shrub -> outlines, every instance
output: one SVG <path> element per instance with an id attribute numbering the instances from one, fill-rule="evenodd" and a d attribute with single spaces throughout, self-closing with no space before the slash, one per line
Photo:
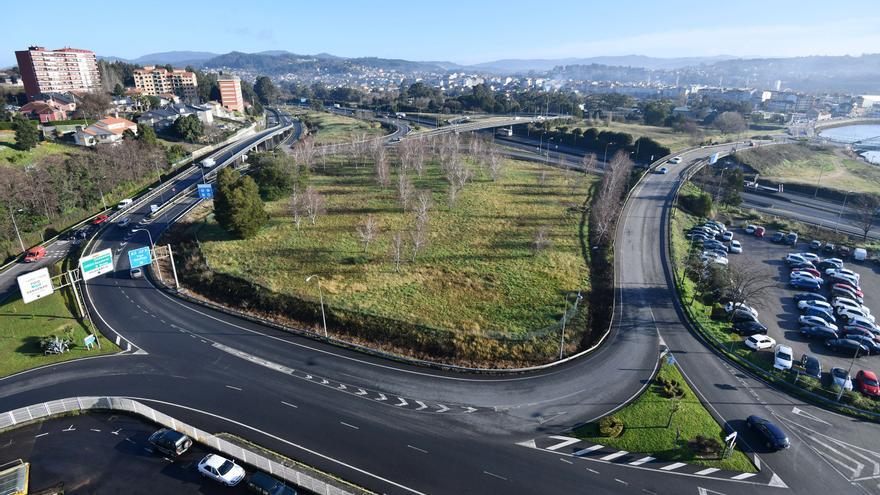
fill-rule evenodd
<path id="1" fill-rule="evenodd" d="M 59 337 L 55 335 L 41 337 L 39 340 L 40 347 L 44 354 L 60 354 L 68 351 L 73 342 L 71 338 L 67 337 Z"/>
<path id="2" fill-rule="evenodd" d="M 684 396 L 684 391 L 682 385 L 677 380 L 666 378 L 660 375 L 657 380 L 661 388 L 661 393 L 664 397 L 671 398 L 680 398 Z"/>
<path id="3" fill-rule="evenodd" d="M 703 435 L 697 435 L 696 437 L 687 442 L 689 447 L 694 453 L 701 455 L 720 455 L 724 449 L 724 445 L 716 438 L 701 436 Z"/>
<path id="4" fill-rule="evenodd" d="M 612 415 L 599 419 L 598 426 L 599 435 L 603 437 L 614 438 L 619 437 L 622 433 L 624 429 L 624 423 L 619 417 Z"/>

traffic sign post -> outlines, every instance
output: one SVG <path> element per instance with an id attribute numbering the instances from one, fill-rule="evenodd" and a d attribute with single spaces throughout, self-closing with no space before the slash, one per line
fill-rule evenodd
<path id="1" fill-rule="evenodd" d="M 197 184 L 198 197 L 201 199 L 211 199 L 214 197 L 213 188 L 211 184 Z"/>
<path id="2" fill-rule="evenodd" d="M 47 268 L 43 268 L 17 277 L 17 281 L 21 292 L 23 302 L 26 304 L 50 295 L 54 293 L 54 288 L 51 281 L 51 277 Z"/>
<path id="3" fill-rule="evenodd" d="M 112 249 L 106 249 L 81 258 L 79 264 L 83 280 L 89 280 L 103 274 L 113 271 L 113 262 Z"/>
<path id="4" fill-rule="evenodd" d="M 150 265 L 152 261 L 152 256 L 150 247 L 146 246 L 140 248 L 129 250 L 128 255 L 131 269 L 143 266 Z"/>

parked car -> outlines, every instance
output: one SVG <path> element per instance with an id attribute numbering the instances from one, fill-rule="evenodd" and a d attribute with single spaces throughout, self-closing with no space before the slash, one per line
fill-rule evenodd
<path id="1" fill-rule="evenodd" d="M 865 328 L 875 333 L 880 333 L 880 328 L 878 328 L 875 322 L 866 318 L 859 316 L 850 316 L 846 321 L 847 325 L 853 326 L 857 326 Z"/>
<path id="2" fill-rule="evenodd" d="M 798 303 L 798 308 L 802 310 L 813 307 L 822 309 L 829 312 L 834 310 L 831 304 L 823 301 L 815 300 L 806 300 Z"/>
<path id="3" fill-rule="evenodd" d="M 842 268 L 833 268 L 825 270 L 825 275 L 832 276 L 839 275 L 844 276 L 855 279 L 858 283 L 860 280 L 860 276 L 858 273 L 848 269 Z"/>
<path id="4" fill-rule="evenodd" d="M 853 340 L 859 343 L 864 346 L 867 350 L 869 355 L 876 355 L 880 354 L 880 344 L 876 341 L 874 336 L 858 335 L 846 335 L 846 338 Z"/>
<path id="5" fill-rule="evenodd" d="M 737 254 L 742 253 L 743 250 L 740 241 L 736 240 L 732 240 L 729 247 L 729 252 Z"/>
<path id="6" fill-rule="evenodd" d="M 744 303 L 736 304 L 736 309 L 746 311 L 752 314 L 756 317 L 758 316 L 758 311 L 752 307 Z M 734 309 L 734 301 L 728 301 L 723 308 L 726 313 L 731 313 Z"/>
<path id="7" fill-rule="evenodd" d="M 759 322 L 757 315 L 754 314 L 746 310 L 738 309 L 733 312 L 732 322 L 746 322 L 750 321 L 755 322 Z"/>
<path id="8" fill-rule="evenodd" d="M 755 334 L 748 337 L 744 340 L 745 345 L 749 348 L 755 350 L 768 349 L 773 347 L 776 345 L 776 341 L 772 338 L 765 335 Z"/>
<path id="9" fill-rule="evenodd" d="M 809 338 L 821 339 L 823 341 L 836 339 L 840 337 L 836 331 L 827 326 L 800 326 L 800 332 L 804 337 Z"/>
<path id="10" fill-rule="evenodd" d="M 860 308 L 848 307 L 842 307 L 837 309 L 837 314 L 840 318 L 846 322 L 852 321 L 855 318 L 860 318 L 868 321 L 873 324 L 875 324 L 876 320 L 874 316 L 861 310 Z"/>
<path id="11" fill-rule="evenodd" d="M 758 226 L 751 224 L 750 224 L 745 227 L 744 232 L 749 235 L 754 235 L 755 231 L 757 230 Z"/>
<path id="12" fill-rule="evenodd" d="M 790 280 L 799 279 L 803 279 L 815 281 L 820 283 L 822 282 L 822 278 L 811 273 L 809 271 L 796 269 L 790 272 Z"/>
<path id="13" fill-rule="evenodd" d="M 833 297 L 831 304 L 835 309 L 849 307 L 861 310 L 867 314 L 871 314 L 870 308 L 860 303 L 853 299 L 845 297 L 839 296 L 841 297 Z"/>
<path id="14" fill-rule="evenodd" d="M 789 286 L 796 289 L 803 290 L 810 290 L 815 291 L 820 290 L 822 286 L 821 282 L 814 280 L 809 280 L 801 278 L 795 278 L 789 281 Z"/>
<path id="15" fill-rule="evenodd" d="M 762 436 L 766 443 L 766 447 L 778 450 L 782 450 L 790 447 L 790 442 L 787 436 L 781 428 L 775 424 L 763 418 L 756 415 L 751 415 L 746 419 L 746 423 L 749 428 L 755 431 Z"/>
<path id="16" fill-rule="evenodd" d="M 725 231 L 722 235 L 722 241 L 727 242 L 728 242 L 732 241 L 734 236 L 732 231 Z"/>
<path id="17" fill-rule="evenodd" d="M 46 256 L 46 251 L 45 247 L 41 246 L 35 246 L 35 247 L 28 249 L 24 257 L 24 263 L 30 263 L 38 261 L 42 259 Z"/>
<path id="18" fill-rule="evenodd" d="M 784 241 L 785 236 L 786 235 L 781 232 L 775 232 L 771 239 L 771 242 L 776 243 L 780 243 Z"/>
<path id="19" fill-rule="evenodd" d="M 192 445 L 193 441 L 186 435 L 167 428 L 163 428 L 153 433 L 148 440 L 153 448 L 171 457 L 178 457 L 187 451 Z"/>
<path id="20" fill-rule="evenodd" d="M 794 232 L 789 232 L 785 237 L 785 243 L 793 246 L 797 244 L 798 238 L 798 234 Z"/>
<path id="21" fill-rule="evenodd" d="M 755 237 L 759 237 L 760 238 L 764 237 L 766 230 L 764 227 L 758 226 L 755 230 L 754 235 Z"/>
<path id="22" fill-rule="evenodd" d="M 808 261 L 805 261 L 801 263 L 794 263 L 790 265 L 789 266 L 790 269 L 807 269 L 814 270 L 816 269 L 814 264 Z"/>
<path id="23" fill-rule="evenodd" d="M 836 331 L 838 330 L 837 324 L 833 323 L 828 323 L 825 319 L 815 316 L 801 315 L 798 320 L 799 324 L 803 326 L 826 326 Z"/>
<path id="24" fill-rule="evenodd" d="M 815 357 L 808 354 L 804 354 L 801 359 L 801 364 L 803 368 L 806 375 L 818 379 L 816 380 L 821 380 L 822 372 L 820 361 Z"/>
<path id="25" fill-rule="evenodd" d="M 839 290 L 851 293 L 859 298 L 864 298 L 864 293 L 860 289 L 853 286 L 847 283 L 837 283 L 832 285 L 832 291 Z M 860 299 L 851 298 L 858 301 Z"/>
<path id="26" fill-rule="evenodd" d="M 849 247 L 845 246 L 838 246 L 837 251 L 838 255 L 842 257 L 843 258 L 848 258 L 851 254 L 851 250 Z"/>
<path id="27" fill-rule="evenodd" d="M 850 291 L 845 289 L 837 288 L 832 287 L 831 292 L 831 297 L 842 297 L 854 300 L 860 304 L 863 304 L 864 302 L 863 298 L 857 295 L 855 291 Z"/>
<path id="28" fill-rule="evenodd" d="M 812 263 L 817 263 L 820 259 L 820 257 L 816 254 L 808 252 L 801 252 L 803 253 L 799 253 L 804 259 Z"/>
<path id="29" fill-rule="evenodd" d="M 836 249 L 835 244 L 831 243 L 832 242 L 827 242 L 823 247 L 823 251 L 827 253 L 833 253 Z"/>
<path id="30" fill-rule="evenodd" d="M 819 294 L 812 293 L 806 292 L 808 293 L 801 293 L 797 294 L 793 297 L 796 302 L 799 302 L 807 300 L 818 301 L 827 301 L 826 297 Z"/>
<path id="31" fill-rule="evenodd" d="M 877 376 L 873 371 L 865 370 L 860 370 L 855 377 L 855 389 L 865 395 L 874 398 L 880 398 L 880 383 L 878 380 Z"/>
<path id="32" fill-rule="evenodd" d="M 868 348 L 859 342 L 855 340 L 843 338 L 839 338 L 837 339 L 830 339 L 825 342 L 826 347 L 835 352 L 842 353 L 847 355 L 864 356 L 869 354 Z"/>
<path id="33" fill-rule="evenodd" d="M 856 337 L 860 337 L 865 336 L 873 339 L 876 338 L 874 332 L 867 328 L 858 326 L 847 325 L 843 327 L 843 337 L 847 338 Z"/>
<path id="34" fill-rule="evenodd" d="M 838 388 L 842 387 L 846 390 L 852 390 L 853 386 L 851 377 L 848 372 L 844 369 L 837 367 L 833 367 L 829 373 L 831 377 L 832 386 Z"/>
<path id="35" fill-rule="evenodd" d="M 798 253 L 788 253 L 784 259 L 785 263 L 791 265 L 797 263 L 803 263 L 809 261 L 800 254 Z"/>
<path id="36" fill-rule="evenodd" d="M 862 262 L 866 260 L 868 254 L 866 249 L 862 248 L 855 248 L 852 254 L 853 260 L 857 262 Z"/>
<path id="37" fill-rule="evenodd" d="M 791 369 L 793 362 L 793 352 L 791 347 L 781 344 L 777 344 L 774 349 L 774 360 L 773 367 L 778 370 L 782 370 L 782 371 Z"/>
<path id="38" fill-rule="evenodd" d="M 857 280 L 841 275 L 834 275 L 827 278 L 831 284 L 844 284 L 857 291 L 861 291 L 861 288 Z"/>
<path id="39" fill-rule="evenodd" d="M 733 324 L 733 330 L 739 334 L 745 336 L 749 336 L 757 334 L 766 335 L 768 330 L 766 326 L 756 321 L 741 321 Z"/>
<path id="40" fill-rule="evenodd" d="M 831 324 L 836 323 L 836 319 L 832 312 L 823 310 L 819 308 L 811 308 L 806 309 L 802 312 L 803 316 L 812 316 L 817 317 L 823 320 L 827 323 Z"/>
<path id="41" fill-rule="evenodd" d="M 223 457 L 216 454 L 207 454 L 198 464 L 198 470 L 202 475 L 213 479 L 228 486 L 235 486 L 245 477 L 245 473 L 244 469 L 233 462 Z"/>
<path id="42" fill-rule="evenodd" d="M 92 225 L 99 225 L 105 222 L 109 219 L 108 215 L 103 215 L 103 214 L 95 217 L 92 221 Z"/>
<path id="43" fill-rule="evenodd" d="M 821 273 L 817 270 L 812 268 L 808 268 L 804 267 L 805 268 L 793 268 L 791 271 L 792 273 L 797 272 L 803 272 L 808 273 L 814 277 L 814 278 L 821 279 Z"/>
<path id="44" fill-rule="evenodd" d="M 282 482 L 267 474 L 258 471 L 250 475 L 246 482 L 246 487 L 248 491 L 262 495 L 297 495 L 296 491 Z"/>
<path id="45" fill-rule="evenodd" d="M 820 250 L 823 244 L 822 241 L 818 240 L 812 240 L 810 244 L 810 248 L 814 250 Z"/>

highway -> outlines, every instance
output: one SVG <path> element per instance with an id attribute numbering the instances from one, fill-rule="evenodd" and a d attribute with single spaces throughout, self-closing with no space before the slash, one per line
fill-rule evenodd
<path id="1" fill-rule="evenodd" d="M 682 166 L 667 175 L 651 174 L 634 190 L 616 235 L 616 307 L 614 325 L 604 346 L 586 356 L 540 372 L 495 376 L 445 372 L 388 361 L 289 334 L 181 300 L 152 286 L 148 279 L 130 280 L 125 256 L 118 257 L 115 272 L 87 282 L 91 311 L 105 334 L 132 343 L 130 352 L 51 366 L 0 379 L 0 411 L 53 399 L 78 395 L 116 395 L 132 397 L 208 431 L 229 431 L 382 493 L 656 493 L 780 493 L 786 485 L 794 493 L 843 493 L 876 492 L 878 442 L 875 426 L 837 416 L 789 398 L 718 359 L 684 324 L 681 312 L 674 302 L 665 246 L 665 228 L 675 183 L 683 172 Z M 754 477 L 728 473 L 687 473 L 673 464 L 630 465 L 572 455 L 578 445 L 557 440 L 574 426 L 607 413 L 639 392 L 655 370 L 662 347 L 667 346 L 692 384 L 705 397 L 719 418 L 742 432 L 742 445 L 754 440 L 743 428 L 742 419 L 755 412 L 777 417 L 793 438 L 792 450 L 760 455 L 762 472 Z M 146 235 L 131 236 L 113 224 L 102 231 L 89 251 L 145 246 Z M 161 219 L 144 224 L 155 237 L 196 199 L 191 197 L 168 206 Z M 726 147 L 700 149 L 684 155 L 686 164 Z M 148 211 L 146 203 L 125 213 L 139 224 Z M 247 140 L 225 152 L 218 162 L 253 145 Z M 200 178 L 191 173 L 173 186 L 180 190 Z"/>

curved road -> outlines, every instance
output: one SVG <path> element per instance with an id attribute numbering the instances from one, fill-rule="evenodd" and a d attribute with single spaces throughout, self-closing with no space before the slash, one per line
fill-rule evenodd
<path id="1" fill-rule="evenodd" d="M 617 309 L 615 324 L 606 344 L 590 355 L 545 371 L 505 377 L 492 377 L 445 373 L 389 362 L 284 333 L 176 299 L 141 280 L 130 280 L 123 256 L 114 273 L 91 280 L 87 287 L 93 310 L 106 334 L 117 333 L 133 344 L 131 352 L 43 368 L 0 380 L 0 411 L 73 395 L 119 395 L 133 397 L 209 431 L 233 431 L 261 444 L 383 493 L 561 493 L 585 490 L 597 493 L 696 493 L 701 489 L 724 493 L 777 493 L 786 485 L 796 493 L 847 493 L 857 489 L 848 479 L 880 474 L 862 457 L 861 464 L 868 467 L 851 476 L 837 464 L 815 453 L 816 438 L 845 452 L 836 440 L 870 452 L 880 450 L 865 432 L 875 433 L 874 426 L 843 419 L 790 399 L 724 364 L 681 324 L 682 316 L 672 301 L 665 259 L 664 226 L 676 175 L 650 175 L 634 191 L 617 234 Z M 693 385 L 708 399 L 721 419 L 738 420 L 751 413 L 777 414 L 794 439 L 791 451 L 761 456 L 762 473 L 754 479 L 688 475 L 668 470 L 569 457 L 570 449 L 545 449 L 547 435 L 561 435 L 575 425 L 606 413 L 639 392 L 652 373 L 664 340 Z M 102 231 L 93 249 L 119 246 L 126 234 L 114 225 Z M 173 218 L 190 205 L 186 200 L 169 207 L 165 218 Z M 686 162 L 719 150 L 708 148 L 685 154 Z M 157 236 L 166 225 L 154 221 L 146 226 Z M 129 237 L 126 249 L 138 247 L 147 239 Z M 147 212 L 142 208 L 128 214 L 136 221 Z"/>

